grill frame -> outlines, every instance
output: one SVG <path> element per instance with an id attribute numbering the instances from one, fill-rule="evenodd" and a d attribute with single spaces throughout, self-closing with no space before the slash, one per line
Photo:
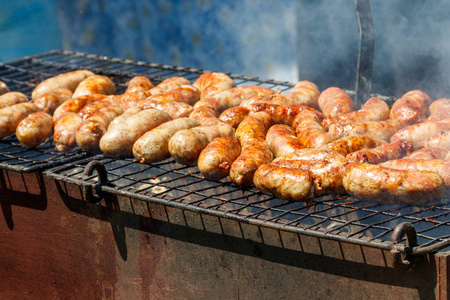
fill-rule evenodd
<path id="1" fill-rule="evenodd" d="M 256 210 L 269 211 L 286 216 L 293 211 L 312 208 L 317 209 L 321 205 L 336 206 L 343 209 L 349 202 L 358 205 L 364 203 L 351 197 L 330 200 L 326 197 L 316 199 L 314 204 L 298 204 L 292 211 L 282 211 L 278 208 L 287 204 L 279 203 L 272 207 L 260 208 L 260 203 L 268 201 L 283 201 L 268 196 L 271 200 L 264 199 L 242 205 L 237 209 L 216 209 L 196 203 L 188 203 L 178 200 L 183 198 L 166 199 L 157 194 L 152 195 L 139 191 L 113 185 L 111 180 L 99 182 L 96 174 L 76 176 L 82 173 L 90 161 L 98 160 L 104 163 L 122 163 L 131 166 L 144 166 L 131 159 L 110 159 L 100 155 L 93 156 L 85 153 L 78 148 L 65 154 L 58 153 L 50 142 L 39 148 L 44 154 L 56 156 L 50 159 L 28 160 L 22 155 L 36 151 L 22 148 L 13 136 L 0 141 L 0 169 L 10 170 L 18 172 L 33 172 L 44 171 L 45 175 L 52 179 L 75 184 L 93 189 L 98 193 L 102 192 L 115 194 L 215 216 L 237 220 L 242 222 L 315 237 L 340 241 L 387 250 L 394 250 L 413 255 L 421 255 L 439 251 L 450 245 L 450 236 L 428 237 L 424 236 L 422 228 L 418 230 L 419 246 L 409 247 L 404 237 L 398 242 L 389 241 L 387 237 L 395 230 L 396 226 L 391 226 L 383 233 L 370 238 L 364 236 L 356 238 L 357 232 L 346 236 L 341 232 L 323 230 L 319 225 L 332 221 L 339 221 L 336 217 L 345 216 L 350 212 L 324 217 L 319 214 L 330 210 L 323 208 L 309 214 L 299 215 L 298 221 L 310 218 L 320 218 L 318 224 L 299 223 L 294 227 L 294 221 L 287 223 L 280 219 L 256 213 L 250 214 L 244 209 L 250 208 Z M 0 80 L 4 80 L 13 91 L 21 91 L 29 96 L 33 88 L 40 80 L 65 72 L 78 69 L 88 69 L 96 73 L 111 76 L 117 85 L 119 94 L 125 89 L 125 82 L 134 76 L 143 75 L 148 76 L 155 84 L 171 76 L 183 76 L 192 82 L 206 70 L 126 60 L 63 50 L 56 50 L 5 63 L 0 63 Z M 396 215 L 391 212 L 415 209 L 411 206 L 385 206 L 368 204 L 373 211 L 367 208 L 349 207 L 349 210 L 363 211 L 369 215 L 364 218 L 371 218 L 371 213 L 389 216 L 394 220 L 404 219 L 414 224 L 425 222 L 439 226 L 450 226 L 450 222 L 436 221 L 432 219 L 436 214 L 418 219 L 413 217 L 413 213 L 420 213 L 437 209 L 436 204 L 423 206 L 418 211 Z M 287 92 L 295 85 L 292 83 L 226 73 L 235 80 L 237 86 L 257 84 L 272 88 L 279 88 L 281 92 Z M 211 182 L 203 178 L 196 167 L 182 167 L 165 171 L 174 172 L 180 176 L 203 184 Z M 15 161 L 1 161 L 4 147 L 24 151 L 14 153 L 23 160 Z M 255 188 L 237 188 L 229 182 L 214 183 L 234 190 L 251 193 L 252 197 L 260 197 Z M 222 200 L 215 195 L 209 199 L 211 195 L 199 195 L 207 199 L 218 201 L 222 204 L 216 206 L 220 208 L 228 204 L 238 204 L 232 199 Z M 157 164 L 143 165 L 149 168 L 161 169 L 161 164 L 174 164 L 171 159 Z M 450 209 L 447 205 L 448 200 L 444 199 L 439 203 L 446 216 L 450 213 Z M 373 94 L 391 104 L 395 100 L 391 97 Z M 354 225 L 358 220 L 345 223 L 341 220 L 341 228 Z M 77 168 L 79 174 L 64 174 L 70 168 Z M 114 173 L 115 168 L 107 168 L 107 177 Z M 376 224 L 368 224 L 367 228 L 378 229 Z M 419 243 L 424 239 L 432 242 Z M 122 179 L 131 175 L 124 173 Z M 353 97 L 354 91 L 347 91 Z"/>

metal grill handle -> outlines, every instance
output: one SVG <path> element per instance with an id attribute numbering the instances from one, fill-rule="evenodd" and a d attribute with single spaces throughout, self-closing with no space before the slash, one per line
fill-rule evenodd
<path id="1" fill-rule="evenodd" d="M 83 173 L 84 175 L 88 176 L 92 175 L 93 171 L 96 170 L 98 175 L 99 184 L 101 185 L 106 184 L 107 180 L 107 174 L 105 166 L 99 161 L 98 160 L 94 160 L 87 164 Z M 101 201 L 105 196 L 103 192 L 99 189 L 96 189 L 97 196 L 93 194 L 93 192 L 92 187 L 88 185 L 84 185 L 83 188 L 83 192 L 85 199 L 92 203 L 97 203 Z"/>
<path id="2" fill-rule="evenodd" d="M 392 235 L 391 239 L 395 242 L 399 242 L 406 236 L 406 246 L 404 255 L 401 250 L 397 248 L 391 249 L 391 255 L 393 266 L 396 269 L 400 271 L 405 271 L 410 269 L 413 263 L 414 257 L 411 253 L 412 248 L 417 246 L 417 236 L 415 228 L 412 224 L 407 222 L 403 222 L 396 226 Z"/>
<path id="3" fill-rule="evenodd" d="M 355 104 L 358 109 L 362 106 L 362 104 L 370 98 L 373 65 L 374 47 L 374 35 L 371 10 L 369 0 L 354 0 L 358 27 L 359 36 L 358 55 L 356 73 L 355 96 Z"/>

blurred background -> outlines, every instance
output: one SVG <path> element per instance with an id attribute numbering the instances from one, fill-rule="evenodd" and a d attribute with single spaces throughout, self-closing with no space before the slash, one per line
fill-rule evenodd
<path id="1" fill-rule="evenodd" d="M 15 0 L 0 2 L 0 62 L 9 61 L 52 50 L 64 49 L 105 56 L 239 74 L 295 83 L 300 80 L 311 80 L 322 90 L 332 85 L 347 89 L 354 89 L 358 41 L 358 31 L 353 0 L 230 0 L 226 1 L 202 0 L 144 0 L 138 1 L 116 0 Z M 412 89 L 422 89 L 435 99 L 450 96 L 450 41 L 448 30 L 450 23 L 450 1 L 438 0 L 371 0 L 371 5 L 375 35 L 375 50 L 372 92 L 384 95 L 398 97 Z"/>

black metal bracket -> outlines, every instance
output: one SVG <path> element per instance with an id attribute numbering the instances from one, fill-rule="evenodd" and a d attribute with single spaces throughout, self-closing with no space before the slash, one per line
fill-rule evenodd
<path id="1" fill-rule="evenodd" d="M 391 251 L 391 255 L 393 266 L 396 270 L 401 271 L 405 271 L 410 269 L 414 261 L 414 256 L 412 253 L 413 248 L 417 246 L 417 236 L 416 231 L 414 227 L 411 223 L 407 222 L 403 222 L 396 226 L 393 232 L 391 239 L 395 242 L 399 242 L 406 236 L 406 246 L 403 251 L 395 246 Z"/>
<path id="2" fill-rule="evenodd" d="M 104 185 L 107 181 L 107 172 L 105 166 L 101 162 L 97 160 L 93 160 L 87 164 L 84 170 L 83 174 L 87 176 L 91 176 L 94 170 L 97 170 L 99 185 Z M 87 200 L 91 203 L 97 203 L 101 201 L 106 196 L 101 189 L 96 189 L 96 195 L 93 194 L 92 186 L 88 185 L 83 185 L 83 194 L 86 200 Z"/>
<path id="3" fill-rule="evenodd" d="M 354 0 L 355 7 L 358 27 L 359 36 L 358 55 L 356 71 L 355 98 L 355 106 L 359 109 L 370 97 L 373 67 L 374 47 L 374 34 L 371 10 L 369 0 Z"/>

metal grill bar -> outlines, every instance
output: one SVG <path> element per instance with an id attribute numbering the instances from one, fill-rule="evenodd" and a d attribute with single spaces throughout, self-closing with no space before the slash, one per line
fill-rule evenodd
<path id="1" fill-rule="evenodd" d="M 238 188 L 229 181 L 212 182 L 204 179 L 196 167 L 189 167 L 178 164 L 171 159 L 153 164 L 141 164 L 132 159 L 118 160 L 101 156 L 96 157 L 106 168 L 108 176 L 108 184 L 98 186 L 97 176 L 83 176 L 83 170 L 92 159 L 85 159 L 68 166 L 55 168 L 44 173 L 49 177 L 66 182 L 97 187 L 102 191 L 142 200 L 155 202 L 192 211 L 235 219 L 244 222 L 277 229 L 390 250 L 394 248 L 401 249 L 406 248 L 406 240 L 396 244 L 389 239 L 398 224 L 407 221 L 412 223 L 418 230 L 419 246 L 413 249 L 414 254 L 423 254 L 437 251 L 450 245 L 448 235 L 450 224 L 448 217 L 450 210 L 447 206 L 447 200 L 430 206 L 385 206 L 378 204 L 369 204 L 347 196 L 318 198 L 314 203 L 293 203 L 262 194 L 254 188 Z M 430 221 L 438 218 L 436 225 Z"/>

